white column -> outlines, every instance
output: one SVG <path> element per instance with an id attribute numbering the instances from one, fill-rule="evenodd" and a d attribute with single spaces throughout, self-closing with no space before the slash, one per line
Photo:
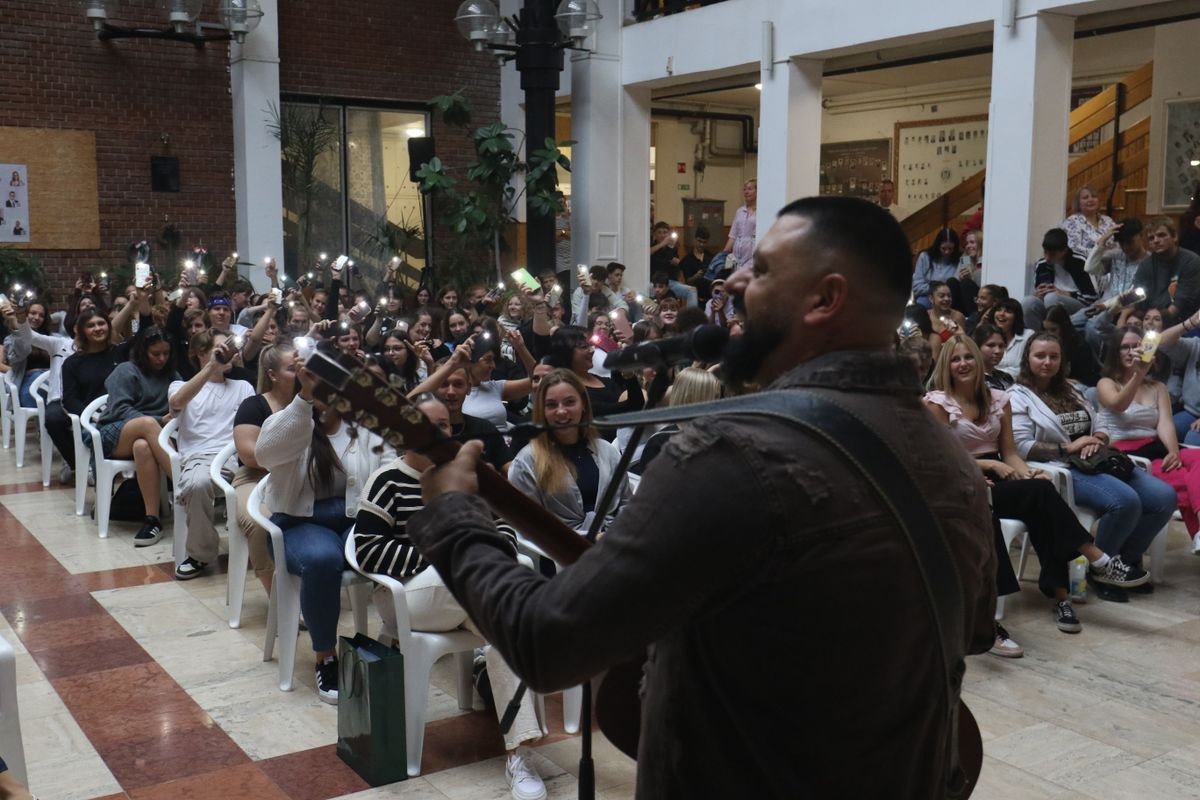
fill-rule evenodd
<path id="1" fill-rule="evenodd" d="M 1059 224 L 1064 216 L 1068 161 L 1068 139 L 1075 19 L 1064 16 L 1040 13 L 1016 19 L 1014 27 L 995 26 L 986 180 L 984 281 L 1006 286 L 1017 298 L 1029 292 L 1032 276 L 1028 266 L 1040 255 L 1043 233 Z"/>
<path id="2" fill-rule="evenodd" d="M 756 233 L 760 241 L 780 209 L 797 198 L 818 194 L 822 111 L 822 62 L 818 60 L 791 59 L 774 64 L 773 71 L 761 73 L 762 89 L 760 98 L 758 200 L 759 221 Z"/>
<path id="3" fill-rule="evenodd" d="M 625 284 L 641 292 L 649 283 L 650 89 L 622 86 L 620 52 L 622 18 L 614 12 L 598 22 L 593 51 L 571 59 L 572 137 L 577 142 L 572 151 L 572 263 L 589 265 L 617 260 L 626 265 Z"/>
<path id="4" fill-rule="evenodd" d="M 265 290 L 267 282 L 261 259 L 268 256 L 275 257 L 283 268 L 282 180 L 280 143 L 267 126 L 268 109 L 274 107 L 280 109 L 278 16 L 277 0 L 259 0 L 264 16 L 256 29 L 248 35 L 244 44 L 231 43 L 230 49 L 235 161 L 235 192 L 238 252 L 242 260 L 254 262 L 249 278 L 258 290 Z"/>

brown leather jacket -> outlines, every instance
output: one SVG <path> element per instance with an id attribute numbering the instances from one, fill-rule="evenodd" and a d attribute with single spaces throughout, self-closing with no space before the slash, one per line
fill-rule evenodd
<path id="1" fill-rule="evenodd" d="M 936 634 L 912 554 L 887 513 L 838 456 L 787 422 L 764 417 L 730 416 L 684 426 L 647 470 L 637 493 L 601 542 L 551 581 L 518 566 L 494 542 L 491 518 L 477 499 L 461 494 L 445 495 L 409 522 L 409 532 L 489 639 L 535 690 L 556 690 L 579 683 L 617 661 L 651 648 L 642 717 L 637 796 L 655 800 L 704 797 L 941 798 L 944 728 Z M 983 652 L 992 642 L 995 595 L 993 535 L 984 482 L 976 465 L 953 436 L 925 410 L 910 361 L 883 353 L 833 353 L 800 365 L 774 382 L 770 389 L 806 388 L 829 394 L 873 426 L 901 456 L 942 524 L 962 577 L 966 652 Z"/>

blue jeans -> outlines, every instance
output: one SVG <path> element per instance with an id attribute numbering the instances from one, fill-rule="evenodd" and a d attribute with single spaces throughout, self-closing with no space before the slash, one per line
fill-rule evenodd
<path id="1" fill-rule="evenodd" d="M 344 565 L 344 543 L 352 523 L 345 515 L 345 497 L 316 500 L 312 517 L 302 518 L 279 513 L 271 515 L 271 522 L 279 526 L 284 534 L 286 566 L 289 573 L 301 578 L 300 606 L 311 636 L 313 651 L 318 652 L 333 650 L 337 642 L 337 628 L 341 607 L 341 582 Z"/>
<path id="2" fill-rule="evenodd" d="M 26 371 L 19 389 L 19 401 L 22 408 L 35 408 L 36 404 L 35 400 L 30 389 L 32 383 L 46 371 L 45 369 L 35 369 Z"/>
<path id="3" fill-rule="evenodd" d="M 1178 441 L 1183 444 L 1192 445 L 1200 445 L 1200 431 L 1194 431 L 1189 427 L 1199 418 L 1184 409 L 1174 415 L 1173 419 L 1176 429 Z"/>
<path id="4" fill-rule="evenodd" d="M 1108 555 L 1119 555 L 1128 564 L 1139 564 L 1144 553 L 1155 537 L 1170 520 L 1177 506 L 1177 494 L 1171 486 L 1140 469 L 1135 469 L 1133 477 L 1127 482 L 1108 474 L 1087 475 L 1072 467 L 1071 472 L 1076 501 L 1079 505 L 1095 511 L 1100 517 L 1095 539 L 1095 545 Z"/>
<path id="5" fill-rule="evenodd" d="M 669 287 L 671 292 L 685 301 L 687 306 L 692 307 L 698 307 L 698 292 L 696 288 L 688 284 L 682 283 L 675 280 L 669 280 Z"/>

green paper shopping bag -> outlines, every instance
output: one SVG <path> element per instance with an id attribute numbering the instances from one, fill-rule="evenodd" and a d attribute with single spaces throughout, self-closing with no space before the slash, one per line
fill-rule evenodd
<path id="1" fill-rule="evenodd" d="M 353 638 L 339 637 L 338 756 L 372 787 L 407 779 L 403 656 L 400 652 L 366 636 L 359 634 Z"/>

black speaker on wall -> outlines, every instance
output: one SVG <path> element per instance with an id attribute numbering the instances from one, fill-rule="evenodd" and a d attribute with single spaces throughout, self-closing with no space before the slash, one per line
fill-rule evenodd
<path id="1" fill-rule="evenodd" d="M 417 173 L 421 166 L 431 160 L 435 155 L 434 137 L 415 137 L 408 139 L 408 152 L 410 163 L 410 180 L 415 184 L 419 184 L 420 180 Z"/>

